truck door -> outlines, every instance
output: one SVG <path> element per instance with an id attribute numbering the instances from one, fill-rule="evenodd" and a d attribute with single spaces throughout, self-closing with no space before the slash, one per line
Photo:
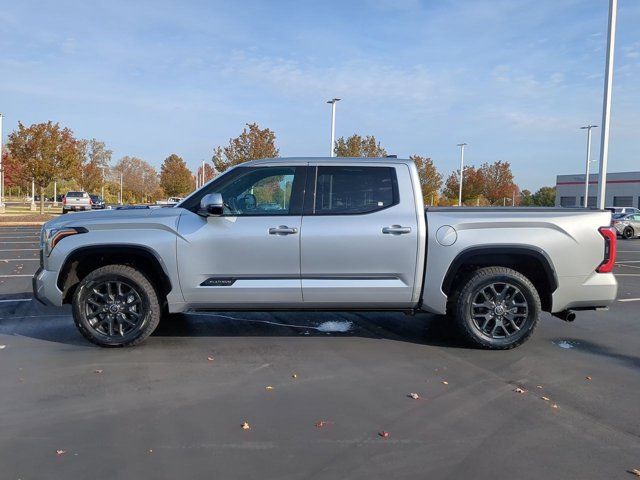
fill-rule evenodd
<path id="1" fill-rule="evenodd" d="M 301 247 L 301 265 L 302 289 L 305 305 L 332 308 L 350 307 L 359 308 L 391 307 L 396 308 L 411 306 L 414 290 L 418 245 L 418 225 L 416 205 L 409 168 L 406 164 L 362 163 L 339 164 L 319 161 L 310 163 L 302 224 Z"/>
<path id="2" fill-rule="evenodd" d="M 239 167 L 206 187 L 202 193 L 221 193 L 225 205 L 224 214 L 219 216 L 202 217 L 188 210 L 180 218 L 177 251 L 180 283 L 185 301 L 201 308 L 212 307 L 238 307 L 257 308 L 271 305 L 294 306 L 302 303 L 300 275 L 300 248 L 301 216 L 306 166 L 272 166 Z"/>

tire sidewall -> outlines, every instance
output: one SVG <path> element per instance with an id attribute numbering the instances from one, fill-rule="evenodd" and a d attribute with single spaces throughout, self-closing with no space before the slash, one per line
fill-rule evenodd
<path id="1" fill-rule="evenodd" d="M 151 300 L 147 291 L 136 279 L 128 275 L 121 273 L 101 273 L 96 271 L 90 274 L 81 282 L 76 291 L 74 296 L 73 309 L 74 317 L 76 324 L 83 334 L 91 341 L 102 346 L 120 346 L 133 343 L 144 334 L 151 320 L 152 311 L 151 304 Z M 91 325 L 86 316 L 86 300 L 90 293 L 92 287 L 105 281 L 121 281 L 126 283 L 133 287 L 141 298 L 144 315 L 142 322 L 133 330 L 124 336 L 115 335 L 111 336 L 102 334 L 96 331 Z"/>
<path id="2" fill-rule="evenodd" d="M 537 293 L 532 285 L 522 281 L 519 276 L 506 273 L 489 274 L 473 278 L 464 288 L 459 297 L 457 312 L 458 317 L 467 331 L 473 338 L 475 342 L 488 347 L 502 349 L 518 345 L 528 337 L 535 328 L 540 314 L 540 301 Z M 489 337 L 477 327 L 471 315 L 471 303 L 481 289 L 493 283 L 500 283 L 502 282 L 510 283 L 517 287 L 526 299 L 528 306 L 528 316 L 521 330 L 513 335 L 503 339 Z"/>
<path id="3" fill-rule="evenodd" d="M 634 231 L 632 227 L 626 227 L 623 231 L 623 236 L 625 239 L 629 239 L 633 238 L 634 234 Z"/>

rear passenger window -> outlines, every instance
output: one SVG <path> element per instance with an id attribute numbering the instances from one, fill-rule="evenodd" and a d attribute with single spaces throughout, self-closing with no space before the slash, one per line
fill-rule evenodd
<path id="1" fill-rule="evenodd" d="M 314 214 L 319 215 L 338 215 L 370 213 L 387 208 L 399 202 L 395 168 L 386 167 L 322 166 L 317 168 Z"/>

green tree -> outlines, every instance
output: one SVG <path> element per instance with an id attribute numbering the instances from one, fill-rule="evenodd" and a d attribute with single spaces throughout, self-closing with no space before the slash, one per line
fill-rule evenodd
<path id="1" fill-rule="evenodd" d="M 97 193 L 101 188 L 105 179 L 106 171 L 109 167 L 111 159 L 112 151 L 106 148 L 105 143 L 92 138 L 91 140 L 81 140 L 80 145 L 82 156 L 82 165 L 76 178 L 83 189 L 90 193 Z"/>
<path id="2" fill-rule="evenodd" d="M 386 151 L 375 138 L 374 136 L 369 136 L 363 137 L 357 134 L 355 134 L 347 138 L 341 137 L 336 140 L 334 151 L 337 157 L 384 157 L 388 154 Z"/>
<path id="3" fill-rule="evenodd" d="M 82 149 L 79 141 L 75 139 L 71 130 L 67 128 L 61 128 L 59 124 L 50 122 L 35 124 L 28 127 L 19 122 L 17 131 L 12 132 L 8 138 L 7 147 L 13 159 L 23 167 L 23 175 L 33 180 L 40 193 L 40 213 L 44 213 L 44 189 L 54 180 L 62 180 L 72 178 L 80 168 L 82 153 Z"/>
<path id="4" fill-rule="evenodd" d="M 480 171 L 470 164 L 464 168 L 462 196 L 463 204 L 467 203 L 473 205 L 477 205 L 479 197 L 483 196 L 483 179 Z M 442 192 L 443 196 L 451 200 L 451 204 L 457 205 L 459 193 L 459 170 L 455 170 L 446 178 Z"/>
<path id="5" fill-rule="evenodd" d="M 179 156 L 175 154 L 172 154 L 165 159 L 161 167 L 160 178 L 160 185 L 167 196 L 184 196 L 193 190 L 194 187 L 192 173 L 188 168 L 185 161 Z"/>
<path id="6" fill-rule="evenodd" d="M 216 171 L 223 172 L 229 168 L 247 161 L 265 158 L 271 158 L 279 156 L 279 150 L 276 146 L 276 136 L 274 132 L 268 128 L 262 129 L 256 123 L 246 124 L 246 127 L 238 137 L 230 139 L 227 147 L 217 147 L 214 151 L 212 159 Z"/>
<path id="7" fill-rule="evenodd" d="M 535 206 L 547 207 L 551 207 L 555 206 L 556 192 L 556 187 L 551 187 L 546 186 L 542 187 L 532 195 L 534 202 Z"/>
<path id="8" fill-rule="evenodd" d="M 438 198 L 438 193 L 443 183 L 441 174 L 437 170 L 431 158 L 417 155 L 413 155 L 408 157 L 415 162 L 418 171 L 423 197 L 425 204 L 431 204 L 431 198 Z"/>
<path id="9" fill-rule="evenodd" d="M 522 206 L 533 206 L 534 204 L 534 199 L 533 199 L 531 191 L 527 189 L 523 189 L 521 192 L 520 201 L 519 205 Z"/>

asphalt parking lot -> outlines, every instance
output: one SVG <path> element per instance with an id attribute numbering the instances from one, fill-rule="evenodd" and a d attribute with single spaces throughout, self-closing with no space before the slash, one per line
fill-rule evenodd
<path id="1" fill-rule="evenodd" d="M 223 313 L 219 315 L 182 315 L 164 323 L 148 341 L 137 348 L 111 350 L 90 346 L 75 329 L 68 309 L 46 308 L 31 300 L 31 278 L 38 265 L 37 227 L 5 227 L 0 229 L 0 346 L 0 477 L 4 479 L 83 478 L 102 479 L 129 478 L 296 478 L 339 479 L 346 478 L 603 479 L 630 478 L 629 470 L 640 467 L 640 240 L 620 241 L 616 274 L 620 284 L 619 299 L 608 312 L 582 312 L 572 325 L 545 314 L 532 340 L 514 351 L 494 352 L 466 349 L 450 334 L 445 319 L 425 314 L 413 316 L 383 313 Z M 328 321 L 352 328 L 346 332 L 325 332 Z M 407 397 L 414 391 L 420 399 Z"/>

